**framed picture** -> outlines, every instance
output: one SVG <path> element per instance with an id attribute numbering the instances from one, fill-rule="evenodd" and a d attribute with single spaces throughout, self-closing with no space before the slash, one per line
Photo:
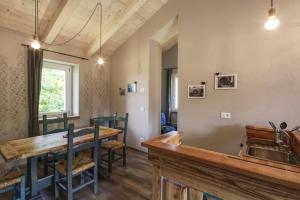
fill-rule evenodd
<path id="1" fill-rule="evenodd" d="M 206 89 L 204 84 L 202 85 L 188 85 L 188 98 L 206 98 Z"/>
<path id="2" fill-rule="evenodd" d="M 237 89 L 237 74 L 223 74 L 221 75 L 215 75 L 215 87 L 216 91 L 218 89 Z"/>
<path id="3" fill-rule="evenodd" d="M 128 86 L 128 93 L 136 93 L 137 91 L 137 82 L 133 82 L 135 83 L 129 83 Z"/>

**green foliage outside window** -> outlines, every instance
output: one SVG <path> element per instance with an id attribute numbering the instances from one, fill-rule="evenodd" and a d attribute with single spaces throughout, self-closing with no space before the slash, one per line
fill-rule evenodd
<path id="1" fill-rule="evenodd" d="M 63 112 L 65 109 L 64 101 L 65 97 L 65 71 L 55 69 L 47 68 L 43 68 L 42 73 L 41 90 L 40 95 L 39 112 L 42 113 Z"/>

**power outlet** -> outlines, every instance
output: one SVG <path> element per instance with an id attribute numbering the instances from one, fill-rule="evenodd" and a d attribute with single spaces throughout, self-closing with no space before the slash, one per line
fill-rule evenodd
<path id="1" fill-rule="evenodd" d="M 231 117 L 231 113 L 223 112 L 221 112 L 221 118 L 224 119 L 230 119 Z"/>
<path id="2" fill-rule="evenodd" d="M 142 136 L 140 139 L 140 143 L 143 143 L 145 140 Z"/>
<path id="3" fill-rule="evenodd" d="M 139 140 L 140 142 L 137 148 L 142 151 L 144 152 L 148 152 L 147 148 L 143 147 L 142 144 L 145 140 L 142 136 Z"/>
<path id="4" fill-rule="evenodd" d="M 145 107 L 141 106 L 140 105 L 140 110 L 141 112 L 145 112 Z"/>

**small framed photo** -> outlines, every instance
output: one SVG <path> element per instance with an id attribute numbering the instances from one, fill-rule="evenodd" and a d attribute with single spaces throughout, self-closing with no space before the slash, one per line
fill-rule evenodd
<path id="1" fill-rule="evenodd" d="M 202 85 L 188 85 L 188 98 L 206 98 L 206 88 L 204 84 L 200 84 Z"/>
<path id="2" fill-rule="evenodd" d="M 133 82 L 135 83 L 129 83 L 128 86 L 128 93 L 136 93 L 137 91 L 137 82 Z"/>
<path id="3" fill-rule="evenodd" d="M 223 89 L 237 89 L 237 74 L 223 74 L 221 75 L 215 75 L 215 88 L 216 90 Z"/>

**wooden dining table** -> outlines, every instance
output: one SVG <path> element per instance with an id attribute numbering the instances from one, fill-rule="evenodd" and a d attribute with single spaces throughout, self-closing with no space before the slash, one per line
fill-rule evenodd
<path id="1" fill-rule="evenodd" d="M 8 162 L 12 160 L 19 159 L 27 159 L 27 173 L 28 181 L 30 192 L 31 199 L 35 199 L 38 195 L 39 191 L 43 189 L 52 185 L 53 181 L 53 174 L 44 177 L 39 179 L 38 176 L 38 158 L 44 154 L 58 152 L 67 148 L 67 131 L 61 132 L 52 134 L 33 137 L 26 138 L 22 139 L 12 140 L 0 145 L 0 152 L 3 158 Z M 99 140 L 101 140 L 116 136 L 122 132 L 121 130 L 110 128 L 104 127 L 100 127 L 99 136 Z M 93 133 L 75 138 L 73 143 L 78 144 L 90 141 L 94 139 Z"/>

